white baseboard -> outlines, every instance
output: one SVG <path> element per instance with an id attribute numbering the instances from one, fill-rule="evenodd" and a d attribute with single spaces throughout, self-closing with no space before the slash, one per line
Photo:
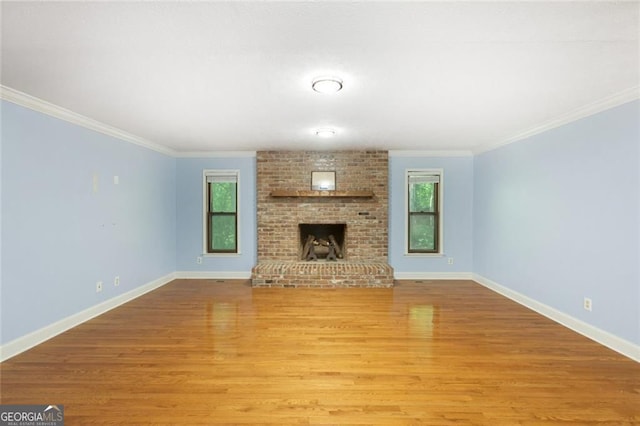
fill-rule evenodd
<path id="1" fill-rule="evenodd" d="M 177 279 L 247 279 L 251 278 L 251 271 L 179 271 L 174 274 Z"/>
<path id="2" fill-rule="evenodd" d="M 591 325 L 522 294 L 494 282 L 477 274 L 473 274 L 473 280 L 487 288 L 508 298 L 564 326 L 633 360 L 640 363 L 640 346 Z"/>
<path id="3" fill-rule="evenodd" d="M 124 304 L 142 295 L 158 288 L 172 281 L 175 277 L 175 273 L 171 273 L 167 275 L 120 295 L 65 318 L 0 346 L 0 362 L 4 361 L 25 351 L 95 317 Z"/>
<path id="4" fill-rule="evenodd" d="M 473 280 L 473 274 L 469 272 L 394 272 L 394 278 L 398 280 Z"/>

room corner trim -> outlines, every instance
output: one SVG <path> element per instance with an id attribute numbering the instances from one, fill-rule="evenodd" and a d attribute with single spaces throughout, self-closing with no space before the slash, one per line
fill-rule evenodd
<path id="1" fill-rule="evenodd" d="M 457 157 L 473 157 L 473 152 L 469 150 L 388 150 L 388 157 L 419 157 L 417 158 L 426 157 L 430 158 Z"/>
<path id="2" fill-rule="evenodd" d="M 473 274 L 469 272 L 394 272 L 394 279 L 401 280 L 469 280 L 473 279 Z"/>
<path id="3" fill-rule="evenodd" d="M 640 86 L 633 86 L 610 96 L 595 101 L 582 106 L 531 128 L 501 141 L 478 146 L 473 152 L 475 156 L 527 138 L 590 116 L 635 100 L 640 99 Z"/>
<path id="4" fill-rule="evenodd" d="M 134 135 L 114 127 L 74 112 L 49 102 L 6 86 L 0 85 L 0 98 L 7 101 L 18 105 L 59 119 L 130 143 L 173 157 L 177 154 L 175 151 L 166 147 Z"/>
<path id="5" fill-rule="evenodd" d="M 640 363 L 640 346 L 598 328 L 584 322 L 556 309 L 535 300 L 518 292 L 505 287 L 477 274 L 473 274 L 473 280 L 487 288 L 512 300 L 568 328 L 629 358 Z"/>
<path id="6" fill-rule="evenodd" d="M 150 282 L 125 293 L 91 307 L 16 339 L 0 346 L 0 363 L 38 345 L 70 329 L 139 297 L 149 292 L 165 285 L 174 280 L 175 272 Z"/>
<path id="7" fill-rule="evenodd" d="M 179 271 L 175 273 L 175 279 L 251 279 L 251 271 Z"/>
<path id="8" fill-rule="evenodd" d="M 253 151 L 247 150 L 249 151 L 178 151 L 174 154 L 176 158 L 255 158 L 257 155 L 257 151 Z"/>

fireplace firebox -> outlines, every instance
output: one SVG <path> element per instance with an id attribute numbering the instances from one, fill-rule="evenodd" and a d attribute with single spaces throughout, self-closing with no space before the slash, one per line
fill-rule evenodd
<path id="1" fill-rule="evenodd" d="M 314 224 L 304 223 L 298 225 L 299 229 L 299 258 L 302 260 L 322 260 L 333 261 L 346 258 L 346 247 L 345 242 L 346 228 L 346 224 L 342 223 L 326 224 Z"/>

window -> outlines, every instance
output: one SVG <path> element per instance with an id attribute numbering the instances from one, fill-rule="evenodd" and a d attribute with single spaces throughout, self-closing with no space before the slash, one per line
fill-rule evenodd
<path id="1" fill-rule="evenodd" d="M 429 170 L 407 171 L 407 253 L 416 253 L 437 254 L 441 253 L 442 230 L 441 209 L 441 190 L 442 172 Z"/>
<path id="2" fill-rule="evenodd" d="M 206 243 L 206 253 L 238 253 L 238 171 L 204 171 L 205 183 L 205 198 L 206 202 L 205 215 Z"/>

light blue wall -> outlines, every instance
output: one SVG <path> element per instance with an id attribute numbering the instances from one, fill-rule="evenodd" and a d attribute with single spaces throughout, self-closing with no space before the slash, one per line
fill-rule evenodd
<path id="1" fill-rule="evenodd" d="M 2 189 L 4 185 L 2 184 L 4 176 L 2 169 L 3 169 L 2 165 L 3 137 L 4 133 L 3 129 L 4 125 L 2 118 L 3 116 L 4 102 L 0 101 L 0 346 L 3 342 L 2 322 L 3 316 L 3 309 L 2 284 L 3 270 L 2 266 L 3 262 L 2 249 L 2 239 L 3 231 L 2 233 L 3 215 L 3 202 Z"/>
<path id="2" fill-rule="evenodd" d="M 640 102 L 635 101 L 477 156 L 474 168 L 474 272 L 493 281 L 606 331 L 640 345 L 640 252 L 639 248 L 640 198 L 640 133 L 639 128 Z M 593 312 L 582 309 L 584 296 L 593 300 Z"/>
<path id="3" fill-rule="evenodd" d="M 257 259 L 256 182 L 256 163 L 255 156 L 248 157 L 224 158 L 183 158 L 177 160 L 177 265 L 178 271 L 213 271 L 238 273 L 248 276 Z M 227 255 L 214 257 L 210 256 L 204 256 L 202 264 L 196 264 L 196 258 L 203 255 L 203 173 L 204 169 L 224 169 L 239 170 L 240 185 L 238 189 L 240 207 L 239 211 L 240 255 L 236 256 Z"/>
<path id="4" fill-rule="evenodd" d="M 389 262 L 397 274 L 408 273 L 472 272 L 472 211 L 473 189 L 473 157 L 441 157 L 443 158 L 398 156 L 390 155 L 389 162 Z M 406 169 L 431 168 L 443 169 L 443 181 L 444 257 L 420 257 L 404 255 L 406 217 L 405 208 L 405 177 Z M 447 263 L 449 256 L 455 260 L 452 266 Z"/>
<path id="5" fill-rule="evenodd" d="M 175 181 L 175 159 L 13 104 L 2 101 L 2 191 L 2 269 L 1 342 L 5 343 L 164 276 L 175 271 L 176 242 L 175 225 L 176 202 Z M 96 281 L 104 281 L 104 291 L 96 293 Z M 93 193 L 93 174 L 98 175 L 98 191 Z M 113 282 L 115 276 L 120 276 L 121 284 L 116 288 Z M 112 178 L 119 175 L 120 185 L 114 185 Z"/>
<path id="6" fill-rule="evenodd" d="M 1 340 L 3 344 L 175 271 L 248 273 L 256 262 L 256 171 L 255 157 L 175 159 L 3 101 L 0 158 L 0 228 L 2 232 L 0 275 Z M 640 344 L 640 132 L 638 125 L 640 102 L 632 102 L 510 145 L 473 157 L 416 158 L 390 155 L 389 261 L 398 274 L 473 272 L 636 344 Z M 444 170 L 445 257 L 432 258 L 404 256 L 404 175 L 407 168 L 440 168 Z M 239 169 L 241 178 L 241 256 L 206 257 L 200 266 L 195 259 L 202 254 L 202 169 Z M 593 313 L 581 309 L 584 295 L 593 299 Z M 98 193 L 92 191 L 92 174 L 99 175 Z M 104 280 L 104 292 L 96 294 L 94 282 Z M 113 277 L 121 276 L 121 286 L 113 287 Z M 120 176 L 120 185 L 113 185 L 113 175 Z M 454 257 L 454 265 L 447 265 L 447 257 Z"/>

